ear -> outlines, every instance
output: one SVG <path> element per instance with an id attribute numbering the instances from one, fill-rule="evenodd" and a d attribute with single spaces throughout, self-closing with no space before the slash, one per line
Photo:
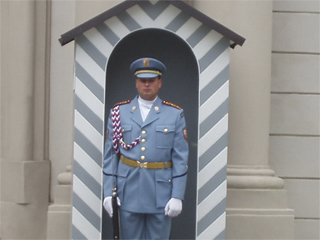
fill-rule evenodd
<path id="1" fill-rule="evenodd" d="M 160 78 L 159 81 L 159 88 L 161 88 L 162 84 L 162 78 Z"/>

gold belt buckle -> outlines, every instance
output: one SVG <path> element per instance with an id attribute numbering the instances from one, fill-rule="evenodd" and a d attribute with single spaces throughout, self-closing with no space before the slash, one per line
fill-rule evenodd
<path id="1" fill-rule="evenodd" d="M 143 162 L 137 161 L 138 165 L 138 167 L 143 168 L 147 168 L 147 162 Z"/>

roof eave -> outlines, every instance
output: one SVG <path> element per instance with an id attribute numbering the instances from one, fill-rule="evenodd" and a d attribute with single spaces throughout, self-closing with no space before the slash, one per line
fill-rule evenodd
<path id="1" fill-rule="evenodd" d="M 243 37 L 226 27 L 214 20 L 198 10 L 190 6 L 186 3 L 182 1 L 170 0 L 167 1 L 193 17 L 209 27 L 215 30 L 224 36 L 232 41 L 232 43 L 229 47 L 233 48 L 237 45 L 243 46 L 242 45 L 244 44 L 245 40 Z"/>
<path id="2" fill-rule="evenodd" d="M 209 28 L 213 29 L 218 32 L 231 41 L 230 47 L 233 48 L 238 45 L 242 46 L 246 39 L 226 27 L 217 22 L 201 12 L 184 2 L 180 0 L 167 0 L 171 4 L 198 20 L 209 27 Z M 133 6 L 140 1 L 127 0 L 110 9 L 91 19 L 84 23 L 61 35 L 61 37 L 59 40 L 60 44 L 63 46 L 74 40 L 77 36 L 83 33 L 93 27 L 101 23 Z"/>
<path id="3" fill-rule="evenodd" d="M 59 40 L 60 44 L 63 46 L 74 40 L 77 36 L 83 33 L 93 27 L 105 21 L 121 12 L 122 12 L 131 7 L 135 5 L 138 1 L 128 0 L 125 1 L 108 10 L 89 20 L 80 25 L 61 35 L 60 39 Z"/>

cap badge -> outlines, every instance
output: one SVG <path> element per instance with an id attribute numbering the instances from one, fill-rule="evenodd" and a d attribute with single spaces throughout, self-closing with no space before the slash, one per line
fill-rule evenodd
<path id="1" fill-rule="evenodd" d="M 151 61 L 147 58 L 146 57 L 143 61 L 144 66 L 147 67 L 149 66 L 150 62 Z"/>

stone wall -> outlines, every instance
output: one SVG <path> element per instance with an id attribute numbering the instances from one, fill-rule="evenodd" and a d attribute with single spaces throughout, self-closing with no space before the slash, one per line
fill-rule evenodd
<path id="1" fill-rule="evenodd" d="M 319 1 L 274 1 L 273 12 L 273 39 L 271 97 L 271 110 L 270 149 L 270 164 L 280 177 L 284 178 L 285 186 L 288 191 L 288 203 L 295 213 L 295 239 L 319 239 L 320 213 L 319 205 L 320 199 L 319 162 L 320 130 L 319 125 L 320 105 L 319 89 L 320 83 L 319 67 L 320 63 L 320 36 Z"/>

